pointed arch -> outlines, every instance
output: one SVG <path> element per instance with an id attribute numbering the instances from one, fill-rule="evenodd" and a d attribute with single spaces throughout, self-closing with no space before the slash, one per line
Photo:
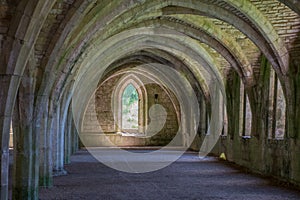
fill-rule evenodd
<path id="1" fill-rule="evenodd" d="M 132 83 L 128 83 L 130 84 L 127 84 L 122 93 L 121 102 L 121 118 L 122 130 L 132 130 L 137 131 L 138 129 L 139 115 L 139 96 L 137 90 Z"/>
<path id="2" fill-rule="evenodd" d="M 113 93 L 113 96 L 112 101 L 115 125 L 115 130 L 118 132 L 126 131 L 127 132 L 133 132 L 144 133 L 146 128 L 147 122 L 147 95 L 146 90 L 142 81 L 134 74 L 128 74 L 130 75 L 126 75 L 119 80 Z M 123 114 L 122 116 L 123 110 L 123 95 L 125 91 L 130 85 L 132 85 L 136 91 L 138 98 L 138 102 L 137 106 L 138 108 L 137 115 L 138 113 L 137 120 L 137 128 L 129 128 L 125 126 L 122 125 L 126 124 L 123 121 Z"/>

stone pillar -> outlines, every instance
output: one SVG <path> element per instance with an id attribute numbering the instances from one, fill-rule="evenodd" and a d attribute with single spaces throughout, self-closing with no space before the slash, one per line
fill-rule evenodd
<path id="1" fill-rule="evenodd" d="M 55 114 L 54 112 L 53 115 L 53 124 L 54 122 L 53 130 L 53 155 L 53 175 L 56 176 L 65 175 L 66 173 L 67 172 L 63 169 L 64 163 L 64 134 L 62 134 L 62 123 L 60 119 L 60 104 L 58 104 L 56 108 Z"/>
<path id="2" fill-rule="evenodd" d="M 73 142 L 71 138 L 72 132 L 72 123 L 73 119 L 72 115 L 71 106 L 69 106 L 67 120 L 66 119 L 65 134 L 65 139 L 64 144 L 65 142 L 64 153 L 64 162 L 65 164 L 69 164 L 70 162 L 70 157 L 72 153 L 72 148 Z"/>
<path id="3" fill-rule="evenodd" d="M 287 131 L 286 138 L 290 139 L 291 138 L 296 139 L 296 141 L 300 140 L 300 108 L 299 104 L 300 98 L 300 65 L 291 65 L 290 67 L 290 71 L 287 76 L 283 78 L 284 82 L 283 88 L 285 93 L 286 98 L 287 120 Z"/>
<path id="4" fill-rule="evenodd" d="M 71 132 L 72 148 L 72 154 L 76 152 L 77 151 L 79 147 L 78 134 L 73 118 L 73 115 L 72 117 L 72 121 Z"/>
<path id="5" fill-rule="evenodd" d="M 205 135 L 206 133 L 206 128 L 207 130 L 206 125 L 207 125 L 206 122 L 207 113 L 206 108 L 205 100 L 202 96 L 201 99 L 200 103 L 199 101 L 200 105 L 200 118 L 199 125 L 200 133 L 201 135 Z"/>
<path id="6" fill-rule="evenodd" d="M 0 126 L 1 130 L 0 145 L 1 154 L 0 159 L 1 171 L 0 178 L 1 182 L 0 195 L 0 199 L 8 199 L 8 179 L 9 159 L 9 127 L 8 123 L 9 125 L 11 118 L 12 117 L 0 116 Z"/>
<path id="7" fill-rule="evenodd" d="M 0 77 L 0 86 L 1 84 L 0 91 L 0 132 L 0 166 L 1 170 L 0 177 L 1 182 L 0 189 L 0 199 L 8 199 L 8 180 L 9 158 L 9 136 L 12 112 L 19 83 L 20 79 L 20 76 L 9 75 L 5 75 L 1 74 Z"/>
<path id="8" fill-rule="evenodd" d="M 38 195 L 39 159 L 39 134 L 36 130 L 36 123 L 38 123 L 38 119 L 35 119 L 33 115 L 34 99 L 34 79 L 30 77 L 30 72 L 31 71 L 27 70 L 22 78 L 17 97 L 16 102 L 14 109 L 13 121 L 14 139 L 14 154 L 13 177 L 13 199 L 37 199 Z"/>
<path id="9" fill-rule="evenodd" d="M 9 124 L 11 123 L 12 113 L 12 109 L 14 105 L 16 96 L 20 81 L 20 77 L 22 76 L 30 51 L 34 45 L 34 42 L 39 33 L 44 21 L 55 2 L 54 0 L 50 0 L 48 1 L 20 1 L 13 3 L 9 3 L 3 0 L 1 3 L 10 5 L 16 5 L 16 12 L 13 14 L 8 33 L 1 42 L 0 71 L 0 128 L 1 132 L 0 141 L 0 148 L 1 152 L 0 161 L 1 170 L 0 177 L 1 182 L 0 195 L 1 199 L 8 199 L 8 166 L 9 154 L 8 150 L 9 138 Z M 37 174 L 29 173 L 34 176 Z M 24 125 L 20 131 L 23 131 Z"/>
<path id="10" fill-rule="evenodd" d="M 39 185 L 44 187 L 48 187 L 52 186 L 53 182 L 53 175 L 52 170 L 53 170 L 52 149 L 52 143 L 53 123 L 53 118 L 51 113 L 48 113 L 48 100 L 45 105 L 45 110 L 42 116 L 40 134 L 40 165 L 39 163 L 40 172 Z"/>
<path id="11" fill-rule="evenodd" d="M 240 118 L 241 115 L 243 115 L 243 102 L 239 100 L 244 100 L 244 87 L 237 73 L 233 71 L 229 74 L 233 77 L 231 78 L 233 79 L 227 80 L 226 89 L 226 108 L 228 115 L 228 137 L 232 140 L 236 138 L 239 138 L 240 134 L 240 129 L 239 131 L 240 127 L 242 132 L 242 127 L 238 126 L 243 122 Z"/>

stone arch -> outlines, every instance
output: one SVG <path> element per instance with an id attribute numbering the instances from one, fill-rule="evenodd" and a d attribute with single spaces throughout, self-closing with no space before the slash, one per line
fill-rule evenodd
<path id="1" fill-rule="evenodd" d="M 136 45 L 132 42 L 134 41 L 130 41 L 131 44 L 133 49 L 136 50 L 142 48 L 143 50 L 144 47 L 143 46 L 139 47 L 138 46 L 134 47 Z M 98 73 L 93 73 L 88 76 L 92 79 L 89 80 L 96 78 L 97 78 L 100 76 L 96 74 Z M 79 95 L 82 97 L 82 96 L 86 96 L 86 95 Z M 83 87 L 85 84 L 82 84 Z M 123 45 L 127 45 L 125 44 L 123 43 Z M 119 56 L 121 57 L 121 53 Z M 129 52 L 132 51 L 131 49 Z M 116 59 L 116 58 L 114 55 L 115 59 Z M 87 78 L 87 76 L 84 77 Z M 88 96 L 90 95 L 87 95 L 87 97 Z M 97 63 L 96 61 L 95 63 Z M 103 62 L 102 64 L 104 64 Z M 82 100 L 82 98 L 80 99 Z M 93 77 L 90 77 L 91 76 Z"/>
<path id="2" fill-rule="evenodd" d="M 130 13 L 130 9 L 136 9 L 140 6 L 145 6 L 142 4 L 140 5 L 136 6 L 132 5 L 128 7 L 131 8 L 126 11 L 124 9 L 122 13 L 121 11 L 121 14 L 126 13 Z M 174 5 L 172 4 L 177 5 L 177 4 L 180 5 L 180 3 L 176 3 L 172 2 L 173 3 L 167 2 L 169 3 L 165 4 L 165 1 L 161 7 L 160 5 L 157 7 L 161 8 L 168 5 L 168 4 L 172 5 Z M 247 34 L 247 36 L 252 35 L 250 30 L 249 34 Z M 92 22 L 90 20 L 88 24 L 90 24 L 90 26 Z M 274 59 L 271 59 L 271 60 L 273 63 L 274 65 Z M 146 10 L 148 11 L 152 9 L 150 9 L 150 8 Z M 119 16 L 117 16 L 116 15 L 114 19 L 118 17 Z M 103 23 L 104 22 L 100 22 L 99 25 Z M 222 21 L 222 17 L 218 17 L 221 19 Z M 79 36 L 83 34 L 77 34 Z M 86 42 L 87 40 L 85 39 L 84 41 Z M 78 45 L 82 47 L 84 46 L 80 45 Z M 92 31 L 91 29 L 87 29 L 87 30 L 91 30 Z M 180 12 L 180 8 L 178 11 Z M 93 15 L 89 15 L 90 17 Z M 118 5 L 119 7 L 119 4 L 115 4 Z M 129 21 L 132 19 L 127 20 Z M 185 5 L 184 2 L 183 5 Z M 270 57 L 271 56 L 267 57 L 270 58 Z M 150 4 L 153 5 L 155 4 Z M 235 20 L 230 20 L 233 21 Z M 258 34 L 253 34 L 256 35 Z M 254 35 L 253 37 L 255 38 Z M 71 43 L 74 44 L 76 43 Z M 115 6 L 114 8 L 116 8 Z M 212 8 L 211 10 L 213 10 Z M 102 28 L 101 30 L 103 30 Z M 89 38 L 88 36 L 87 38 Z"/>
<path id="3" fill-rule="evenodd" d="M 248 62 L 252 62 L 255 73 L 258 68 L 253 60 L 234 44 L 235 40 L 230 37 L 223 37 L 222 32 L 217 30 L 219 23 L 235 30 L 243 30 L 241 41 L 255 41 L 255 51 L 261 50 L 272 64 L 282 85 L 280 92 L 286 94 L 288 117 L 286 128 L 288 133 L 286 141 L 293 146 L 291 141 L 296 140 L 299 135 L 298 123 L 300 119 L 298 105 L 299 99 L 299 65 L 292 66 L 294 46 L 291 40 L 296 36 L 297 28 L 291 28 L 283 24 L 279 25 L 285 28 L 277 28 L 277 18 L 268 20 L 272 15 L 259 9 L 272 8 L 268 5 L 258 6 L 259 2 L 252 0 L 237 1 L 229 0 L 213 0 L 209 1 L 199 0 L 150 1 L 114 0 L 101 2 L 96 0 L 88 1 L 53 1 L 41 2 L 34 0 L 21 0 L 19 1 L 2 1 L 13 5 L 13 11 L 7 10 L 11 15 L 1 30 L 4 34 L 1 38 L 3 53 L 0 59 L 2 66 L 0 105 L 1 117 L 0 126 L 2 130 L 1 141 L 1 172 L 1 197 L 6 199 L 7 161 L 7 132 L 11 117 L 11 111 L 15 103 L 15 99 L 22 101 L 22 95 L 16 97 L 20 83 L 26 78 L 28 66 L 35 68 L 30 77 L 36 80 L 30 86 L 36 86 L 36 90 L 30 94 L 34 99 L 34 103 L 22 104 L 18 106 L 25 111 L 19 113 L 30 113 L 34 109 L 33 114 L 34 120 L 28 124 L 36 126 L 33 133 L 39 133 L 49 139 L 45 133 L 58 134 L 63 132 L 64 123 L 68 117 L 68 107 L 74 92 L 72 85 L 76 79 L 95 78 L 93 72 L 113 65 L 115 60 L 128 58 L 133 59 L 143 50 L 155 52 L 159 64 L 164 59 L 172 63 L 170 57 L 180 60 L 182 64 L 196 76 L 195 81 L 201 85 L 206 96 L 210 99 L 210 83 L 215 81 L 222 82 L 228 81 L 231 77 L 227 72 L 227 61 L 222 67 L 215 61 L 222 56 L 238 71 L 243 71 L 238 75 L 243 78 L 251 68 Z M 113 37 L 128 29 L 139 28 L 145 26 L 149 32 L 123 37 L 113 43 L 114 47 L 102 47 L 108 39 Z M 282 9 L 283 3 L 299 14 L 299 3 L 292 0 L 271 0 L 274 4 L 279 5 L 278 10 L 279 14 L 291 14 L 298 19 L 299 17 L 286 7 Z M 253 114 L 257 113 L 259 106 L 261 102 L 259 98 L 263 93 L 259 83 L 246 91 L 251 97 Z M 35 187 L 37 174 L 22 177 L 23 185 L 31 190 L 26 183 Z M 51 31 L 39 31 L 44 27 L 52 26 L 53 17 L 63 19 L 53 25 L 59 27 L 55 34 L 51 35 Z M 298 161 L 294 167 L 284 166 L 288 178 L 299 179 L 294 174 Z M 61 16 L 55 4 L 62 5 L 68 4 Z M 30 164 L 23 163 L 27 171 L 37 162 L 30 159 Z M 192 23 L 187 18 L 202 18 L 200 23 Z M 47 124 L 50 130 L 38 130 L 42 123 Z M 286 36 L 280 32 L 285 29 L 294 33 L 290 36 Z M 265 120 L 263 112 L 252 118 Z M 38 42 L 43 39 L 47 40 L 44 46 L 40 47 Z M 85 70 L 98 64 L 98 68 L 89 72 Z M 293 164 L 294 156 L 292 151 L 288 156 Z M 172 56 L 162 56 L 159 52 L 166 52 Z M 163 27 L 165 32 L 158 32 L 156 28 Z M 210 73 L 214 74 L 209 79 L 204 76 Z M 30 63 L 30 56 L 38 62 Z M 55 149 L 50 146 L 43 146 L 44 149 Z M 98 50 L 106 55 L 102 57 L 97 52 Z M 208 39 L 208 44 L 198 45 Z M 29 150 L 23 153 L 31 154 L 32 146 Z M 260 126 L 254 123 L 254 127 L 260 130 Z M 147 63 L 145 59 L 143 56 L 140 61 Z M 186 18 L 182 18 L 177 13 L 181 13 Z M 43 165 L 50 164 L 43 160 Z M 34 142 L 40 142 L 35 137 Z M 205 58 L 208 54 L 212 58 Z M 252 86 L 249 82 L 246 87 Z M 48 116 L 43 118 L 40 114 Z M 265 121 L 258 123 L 264 125 Z M 252 138 L 261 140 L 265 138 Z M 290 52 L 285 52 L 287 47 Z M 204 22 L 208 18 L 209 23 Z M 39 122 L 45 118 L 45 122 Z M 272 27 L 274 23 L 276 30 Z M 297 51 L 295 57 L 299 56 Z M 138 31 L 143 29 L 134 29 Z M 146 73 L 149 71 L 140 71 Z"/>
<path id="4" fill-rule="evenodd" d="M 205 69 L 210 71 L 216 77 L 218 81 L 222 82 L 221 77 L 216 66 L 218 66 L 218 64 L 214 62 L 212 57 L 201 45 L 190 39 L 175 31 L 165 30 L 158 30 L 154 28 L 138 28 L 140 29 L 131 30 L 118 34 L 108 40 L 102 42 L 101 48 L 91 49 L 88 56 L 85 56 L 78 65 L 79 68 L 83 73 L 89 64 L 94 66 L 88 70 L 95 69 L 95 63 L 98 63 L 100 59 L 107 54 L 106 52 L 109 46 L 112 48 L 118 48 L 115 46 L 121 44 L 124 46 L 130 43 L 133 43 L 127 47 L 126 54 L 123 55 L 130 54 L 134 50 L 149 48 L 149 47 L 156 48 L 160 48 L 165 50 L 170 51 L 168 45 L 173 45 L 173 54 L 176 54 L 187 62 L 190 60 L 195 60 L 195 62 L 199 62 Z M 199 70 L 200 68 L 194 64 L 190 63 L 191 69 L 196 74 L 198 79 L 200 74 Z M 174 45 L 167 41 L 170 40 L 170 36 L 168 33 L 176 35 L 177 34 L 175 38 L 184 44 L 180 44 L 178 41 L 174 41 Z M 188 51 L 188 47 L 186 46 L 190 46 L 192 48 L 189 53 L 189 55 L 193 55 L 193 59 L 190 58 L 188 59 L 183 58 L 186 56 L 184 52 Z M 155 33 L 156 37 L 160 37 L 161 39 L 153 41 L 154 36 L 150 35 Z M 192 54 L 195 51 L 202 55 L 201 57 Z M 160 45 L 159 46 L 161 40 L 167 46 Z M 98 43 L 94 43 L 93 47 L 98 46 Z M 79 80 L 83 74 L 79 74 Z M 148 36 L 148 38 L 142 37 L 144 36 Z M 125 41 L 126 39 L 126 43 L 120 41 Z M 111 46 L 113 42 L 115 45 Z M 163 31 L 160 33 L 158 32 Z M 132 42 L 135 41 L 135 43 Z"/>
<path id="5" fill-rule="evenodd" d="M 288 138 L 288 136 L 286 133 L 286 118 L 287 114 L 286 112 L 287 108 L 286 99 L 284 95 L 282 85 L 275 73 L 271 68 L 270 74 L 269 85 L 269 104 L 268 113 L 269 111 L 268 120 L 268 139 L 281 139 Z"/>
<path id="6" fill-rule="evenodd" d="M 178 58 L 174 55 L 171 54 L 171 53 L 164 50 L 147 48 L 148 49 L 143 49 L 132 53 L 110 64 L 108 68 L 110 70 L 106 70 L 106 74 L 108 74 L 104 76 L 106 77 L 118 71 L 118 68 L 122 67 L 128 67 L 140 65 L 145 65 L 153 63 L 156 63 L 165 65 L 171 67 L 180 73 L 184 73 L 188 76 L 186 77 L 193 86 L 194 90 L 195 91 L 199 91 L 199 95 L 200 95 L 206 99 L 206 102 L 209 97 L 204 95 L 204 92 L 202 92 L 206 90 L 202 88 L 205 86 L 199 84 L 199 80 L 198 82 L 197 79 L 192 73 L 186 63 L 183 62 L 186 61 L 179 58 Z M 156 77 L 151 77 L 154 78 Z"/>
<path id="7" fill-rule="evenodd" d="M 289 56 L 287 48 L 285 44 L 277 33 L 273 26 L 267 18 L 249 1 L 248 0 L 244 1 L 240 1 L 228 0 L 227 3 L 228 3 L 238 10 L 249 19 L 251 23 L 254 24 L 258 31 L 264 38 L 268 43 L 272 49 L 275 55 L 276 60 L 278 61 L 281 71 L 285 76 L 286 74 L 289 66 Z"/>
<path id="8" fill-rule="evenodd" d="M 191 13 L 200 15 L 204 15 L 224 21 L 232 25 L 236 28 L 242 32 L 253 41 L 256 45 L 266 56 L 271 63 L 278 74 L 281 75 L 286 71 L 286 56 L 287 50 L 283 42 L 282 43 L 280 38 L 271 24 L 264 16 L 262 22 L 267 24 L 267 27 L 261 27 L 264 26 L 257 21 L 256 14 L 263 16 L 250 2 L 246 1 L 241 1 L 247 3 L 248 7 L 250 4 L 250 10 L 241 9 L 236 5 L 240 3 L 235 1 L 227 2 L 230 6 L 237 6 L 233 8 L 239 13 L 236 13 L 232 10 L 227 10 L 221 6 L 216 4 L 210 5 L 203 1 L 193 1 L 193 3 L 184 2 L 180 0 L 172 2 L 169 6 L 178 6 L 180 11 L 178 12 L 187 13 Z M 176 14 L 177 10 L 172 8 L 170 9 L 165 9 L 165 14 Z M 254 28 L 243 19 L 239 14 L 243 15 L 253 24 Z M 268 33 L 272 35 L 270 37 Z M 283 49 L 281 50 L 281 46 Z"/>
<path id="9" fill-rule="evenodd" d="M 1 156 L 4 160 L 1 160 L 1 182 L 1 198 L 6 199 L 8 198 L 8 163 L 9 156 L 8 152 L 10 127 L 12 112 L 14 106 L 19 85 L 32 49 L 37 38 L 37 36 L 46 17 L 54 3 L 54 0 L 42 1 L 37 2 L 33 1 L 20 1 L 18 5 L 17 13 L 13 18 L 8 31 L 4 44 L 5 50 L 0 59 L 1 66 L 5 66 L 0 70 L 4 76 L 1 80 L 1 84 L 3 87 L 3 95 L 0 95 L 0 101 L 2 106 L 0 106 L 1 117 L 0 125 L 1 129 Z M 36 196 L 37 193 L 29 195 Z"/>
<path id="10" fill-rule="evenodd" d="M 123 56 L 127 56 L 131 54 L 131 53 L 141 49 L 145 49 L 150 47 L 153 48 L 163 49 L 170 52 L 170 48 L 168 51 L 168 48 L 160 46 L 154 45 L 150 45 L 151 43 L 149 41 L 153 40 L 152 37 L 147 37 L 147 43 L 144 43 L 143 40 L 139 39 L 139 37 L 133 37 L 132 35 L 132 39 L 126 40 L 126 42 L 120 42 L 119 44 L 126 46 L 125 48 L 120 46 L 116 48 L 126 50 L 121 54 L 120 52 L 118 55 L 114 55 L 110 53 L 106 52 L 101 52 L 100 47 L 97 52 L 97 53 L 101 54 L 100 57 L 105 54 L 106 55 L 112 55 L 112 57 L 111 58 L 107 58 L 105 62 L 101 61 L 103 67 L 104 65 L 105 67 L 105 63 L 109 60 L 115 60 L 120 58 Z M 192 62 L 191 59 L 193 60 L 194 58 L 187 57 L 183 56 L 184 52 L 190 52 L 192 55 L 192 51 L 187 49 L 188 48 L 183 48 L 182 53 L 179 52 L 181 51 L 173 51 L 172 54 L 179 56 L 179 58 L 184 60 L 189 66 L 193 66 L 195 70 L 199 70 L 199 64 L 196 68 L 197 62 L 201 63 L 200 61 L 196 61 Z M 88 62 L 89 64 L 93 63 L 98 63 L 100 59 L 101 58 L 97 58 L 97 54 L 94 58 L 85 58 Z M 107 41 L 106 42 L 102 44 L 101 48 L 108 50 L 109 48 L 105 46 L 106 44 L 111 43 L 109 44 L 113 44 L 116 42 Z M 211 61 L 209 56 L 205 56 L 201 53 L 199 54 Z M 128 37 L 130 38 L 128 33 L 122 33 L 125 34 L 127 38 Z M 122 37 L 118 37 L 119 35 L 115 36 L 119 39 L 123 40 Z M 84 74 L 79 75 L 79 77 L 87 77 L 87 73 L 85 76 L 81 76 Z M 113 45 L 112 49 L 115 49 L 117 45 Z M 198 80 L 200 74 L 196 72 L 195 74 L 198 76 Z M 185 43 L 191 44 L 188 39 Z M 161 39 L 155 39 L 155 41 L 161 41 Z M 173 42 L 174 41 L 170 42 L 164 41 L 168 44 Z M 83 67 L 86 64 L 82 63 L 81 63 Z M 211 66 L 217 66 L 213 64 L 212 64 Z M 141 33 L 141 30 L 137 32 Z M 141 36 L 140 37 L 144 39 L 141 34 Z M 204 85 L 203 81 L 201 85 Z M 95 60 L 94 62 L 90 61 Z M 80 96 L 84 96 L 86 95 L 82 95 Z M 97 76 L 96 74 L 93 75 Z M 82 67 L 81 70 L 83 70 Z M 179 42 L 174 42 L 177 43 Z M 99 72 L 94 72 L 97 73 Z"/>
<path id="11" fill-rule="evenodd" d="M 121 93 L 120 92 L 121 96 L 119 100 L 120 102 L 121 100 L 121 108 L 119 109 L 121 112 L 121 119 L 120 117 L 121 122 L 122 130 L 126 130 L 132 132 L 138 132 L 139 117 L 140 116 L 139 113 L 140 106 L 135 102 L 139 102 L 139 95 L 136 88 L 133 84 L 129 82 L 130 83 L 125 83 L 125 87 Z M 134 112 L 129 116 L 130 117 L 126 116 L 127 111 L 129 111 L 130 110 L 125 108 L 128 107 L 131 106 L 131 110 Z M 133 101 L 132 105 L 128 104 L 126 104 L 126 100 L 128 100 L 129 98 L 129 102 Z M 127 124 L 125 122 L 129 120 L 132 120 L 132 122 Z M 129 96 L 129 94 L 126 94 L 130 92 L 131 92 Z M 134 114 L 137 113 L 137 115 Z"/>
<path id="12" fill-rule="evenodd" d="M 178 9 L 173 9 L 173 13 L 179 13 L 182 11 L 180 8 L 193 9 L 195 10 L 194 14 L 204 13 L 210 17 L 214 17 L 233 25 L 237 28 L 245 33 L 266 55 L 273 65 L 277 70 L 277 72 L 280 72 L 279 65 L 274 61 L 281 58 L 279 57 L 275 58 L 273 54 L 268 46 L 268 42 L 263 41 L 274 41 L 269 38 L 268 40 L 268 35 L 266 34 L 261 35 L 243 20 L 233 13 L 224 9 L 217 5 L 207 5 L 206 3 L 197 1 L 190 2 L 182 1 L 167 1 L 156 3 L 151 1 L 150 3 L 148 2 L 145 4 L 138 5 L 135 7 L 132 5 L 128 7 L 131 8 L 127 10 L 123 10 L 120 15 L 124 13 L 131 14 L 133 10 L 138 12 L 139 7 L 145 7 L 147 4 L 147 10 L 142 13 L 148 12 L 159 9 L 162 9 L 163 14 L 172 14 L 172 11 L 164 9 L 170 6 L 178 6 Z M 271 28 L 270 31 L 275 38 L 276 33 L 273 32 L 274 29 L 268 25 L 268 28 Z M 101 20 L 93 27 L 95 28 L 101 25 L 103 23 Z M 139 13 L 135 18 L 136 19 L 143 16 Z M 273 46 L 280 46 L 275 40 Z M 183 13 L 188 13 L 191 11 L 183 10 L 182 14 Z M 133 18 L 128 17 L 127 24 Z M 124 15 L 121 19 L 127 19 Z M 93 37 L 98 37 L 96 33 Z M 97 34 L 104 34 L 100 32 Z M 116 15 L 114 19 L 118 17 Z M 280 39 L 278 36 L 278 40 Z M 91 23 L 88 24 L 91 25 Z"/>
<path id="13" fill-rule="evenodd" d="M 291 0 L 278 0 L 283 3 L 299 15 L 300 15 L 300 3 L 299 1 Z"/>
<path id="14" fill-rule="evenodd" d="M 139 109 L 138 114 L 139 112 L 138 121 L 138 132 L 140 133 L 144 133 L 146 125 L 147 125 L 147 92 L 142 81 L 134 74 L 130 74 L 121 78 L 116 85 L 116 87 L 113 92 L 112 101 L 115 125 L 116 131 L 119 132 L 123 131 L 122 124 L 122 101 L 119 99 L 122 99 L 122 95 L 126 87 L 130 84 L 132 84 L 135 88 L 138 94 L 139 98 Z M 126 130 L 129 131 L 131 130 Z"/>
<path id="15" fill-rule="evenodd" d="M 127 23 L 122 29 L 116 31 L 120 32 L 129 29 L 146 27 L 151 28 L 164 28 L 178 31 L 178 32 L 197 40 L 206 44 L 217 51 L 221 55 L 225 58 L 225 59 L 237 72 L 246 84 L 250 86 L 253 84 L 253 73 L 251 65 L 248 59 L 243 52 L 240 46 L 236 41 L 232 39 L 217 26 L 211 22 L 207 20 L 199 20 L 193 24 L 189 22 L 187 22 L 180 18 L 172 17 L 158 17 L 154 18 L 153 17 L 145 19 L 144 18 L 131 23 Z M 112 27 L 113 25 L 107 25 Z"/>

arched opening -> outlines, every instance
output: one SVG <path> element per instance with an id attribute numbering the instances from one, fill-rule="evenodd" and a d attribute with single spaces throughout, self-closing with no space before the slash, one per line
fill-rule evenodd
<path id="1" fill-rule="evenodd" d="M 124 90 L 122 96 L 122 103 L 121 107 L 122 111 L 121 113 L 122 117 L 122 130 L 131 131 L 138 131 L 139 119 L 139 96 L 137 90 L 133 85 L 134 84 L 129 83 Z"/>
<path id="2" fill-rule="evenodd" d="M 142 81 L 134 74 L 130 74 L 121 77 L 115 84 L 116 86 L 114 89 L 112 99 L 111 97 L 113 108 L 112 108 L 114 115 L 115 131 L 118 133 L 135 133 L 139 135 L 144 133 L 147 126 L 147 117 L 148 113 L 147 106 L 148 103 L 146 90 Z"/>
<path id="3" fill-rule="evenodd" d="M 268 138 L 271 139 L 284 139 L 286 126 L 286 101 L 281 83 L 279 80 L 277 75 L 273 69 L 272 68 L 270 73 L 269 90 L 269 99 L 268 128 Z"/>

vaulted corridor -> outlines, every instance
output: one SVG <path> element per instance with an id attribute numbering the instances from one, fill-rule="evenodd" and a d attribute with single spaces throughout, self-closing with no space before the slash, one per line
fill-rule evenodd
<path id="1" fill-rule="evenodd" d="M 208 198 L 218 198 L 229 199 L 240 194 L 243 183 L 247 185 L 252 177 L 232 179 L 226 173 L 234 170 L 216 162 L 189 162 L 181 169 L 180 157 L 186 158 L 185 151 L 193 151 L 201 158 L 211 155 L 222 158 L 255 173 L 270 177 L 296 188 L 300 185 L 300 1 L 292 0 L 0 0 L 0 199 L 35 199 L 59 196 L 64 187 L 55 186 L 56 180 L 69 181 L 68 191 L 72 191 L 79 180 L 73 179 L 72 171 L 80 170 L 76 159 L 84 154 L 80 163 L 99 175 L 99 170 L 105 170 L 104 178 L 95 182 L 106 187 L 107 191 L 115 191 L 110 179 L 104 179 L 110 173 L 123 181 L 140 178 L 132 187 L 140 189 L 139 183 L 160 188 L 149 192 L 172 196 L 171 198 L 198 198 L 201 191 Z M 208 169 L 210 164 L 217 170 L 206 176 L 225 173 L 222 177 L 223 184 L 233 185 L 227 191 L 211 196 L 203 190 L 206 179 L 200 168 Z M 248 197 L 268 198 L 282 195 L 288 199 L 297 196 L 298 192 L 285 193 L 285 188 L 276 190 L 261 179 L 256 179 L 258 184 L 249 190 Z M 159 146 L 160 150 L 134 153 L 123 148 L 151 148 Z M 161 185 L 155 181 L 156 177 L 173 184 L 171 188 L 160 189 Z M 185 184 L 192 188 L 191 193 L 181 192 Z M 123 199 L 122 193 L 115 196 L 104 196 L 102 198 Z M 94 191 L 84 188 L 83 195 L 93 195 Z M 86 149 L 99 163 L 94 162 L 82 149 Z M 180 185 L 181 178 L 171 173 L 173 169 L 184 178 Z M 104 147 L 115 151 L 105 152 L 97 151 Z M 177 149 L 172 154 L 165 155 L 167 149 Z M 141 192 L 136 198 L 145 198 Z M 172 188 L 177 188 L 175 193 L 170 192 Z M 220 188 L 222 184 L 212 183 Z M 86 176 L 93 176 L 89 171 Z M 263 194 L 264 189 L 270 193 Z"/>

